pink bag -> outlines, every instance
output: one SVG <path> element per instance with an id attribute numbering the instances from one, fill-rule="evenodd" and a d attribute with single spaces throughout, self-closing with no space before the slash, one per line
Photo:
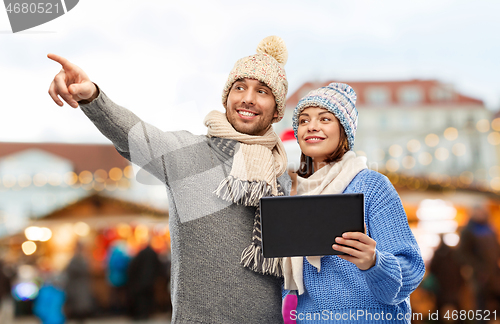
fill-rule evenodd
<path id="1" fill-rule="evenodd" d="M 296 320 L 291 318 L 295 318 L 296 317 L 291 315 L 293 315 L 292 311 L 296 309 L 298 301 L 298 299 L 297 295 L 293 292 L 291 292 L 284 298 L 282 308 L 282 313 L 284 321 L 284 324 L 295 324 Z"/>

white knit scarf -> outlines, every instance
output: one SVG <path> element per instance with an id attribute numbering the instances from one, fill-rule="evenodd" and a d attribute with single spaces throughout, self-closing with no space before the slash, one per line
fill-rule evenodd
<path id="1" fill-rule="evenodd" d="M 285 172 L 287 167 L 286 153 L 283 144 L 271 126 L 263 136 L 257 136 L 245 134 L 236 131 L 228 121 L 225 114 L 218 111 L 212 111 L 205 118 L 204 122 L 208 129 L 207 136 L 237 140 L 241 144 L 234 156 L 230 173 L 219 185 L 215 192 L 218 197 L 231 202 L 248 206 L 258 206 L 260 198 L 267 196 L 276 196 L 284 193 L 278 191 L 277 178 Z M 251 244 L 242 252 L 241 263 L 256 272 L 278 276 L 282 276 L 281 258 L 263 258 L 261 248 L 260 223 L 260 212 L 258 207 L 255 214 Z"/>
<path id="2" fill-rule="evenodd" d="M 217 111 L 212 111 L 205 118 L 204 122 L 208 129 L 208 136 L 215 137 L 232 139 L 240 142 L 240 149 L 235 153 L 230 174 L 219 186 L 216 191 L 217 195 L 225 200 L 248 206 L 258 206 L 261 197 L 271 195 L 277 195 L 277 183 L 276 179 L 286 171 L 287 165 L 286 153 L 282 142 L 271 126 L 263 136 L 257 136 L 245 134 L 236 131 L 228 121 L 224 113 Z"/>
<path id="3" fill-rule="evenodd" d="M 357 157 L 353 151 L 349 151 L 343 156 L 342 160 L 336 163 L 331 163 L 323 167 L 313 174 L 308 178 L 297 177 L 298 182 L 297 187 L 297 195 L 341 194 L 358 173 L 367 167 L 366 161 L 366 157 Z M 298 290 L 299 295 L 304 293 L 303 276 L 303 257 L 285 257 L 282 264 L 283 268 L 285 290 Z M 307 256 L 306 258 L 310 264 L 317 268 L 319 273 L 321 269 L 321 260 L 322 256 Z"/>

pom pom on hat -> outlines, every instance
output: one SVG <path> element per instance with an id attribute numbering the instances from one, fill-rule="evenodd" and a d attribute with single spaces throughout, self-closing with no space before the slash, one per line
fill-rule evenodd
<path id="1" fill-rule="evenodd" d="M 288 52 L 285 44 L 282 38 L 275 36 L 268 36 L 261 41 L 257 46 L 256 53 L 261 54 L 267 54 L 271 56 L 278 61 L 281 65 L 285 65 L 288 59 Z"/>
<path id="2" fill-rule="evenodd" d="M 226 109 L 227 99 L 233 83 L 237 80 L 246 78 L 253 79 L 263 82 L 271 89 L 275 99 L 278 116 L 272 120 L 273 123 L 281 120 L 284 115 L 286 100 L 286 96 L 288 89 L 288 84 L 285 71 L 284 66 L 288 58 L 288 53 L 284 40 L 277 36 L 268 36 L 261 41 L 257 47 L 256 54 L 245 57 L 237 61 L 229 75 L 222 93 L 222 102 Z"/>

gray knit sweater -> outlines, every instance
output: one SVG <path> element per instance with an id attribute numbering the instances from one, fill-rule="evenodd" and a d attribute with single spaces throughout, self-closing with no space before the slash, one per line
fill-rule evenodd
<path id="1" fill-rule="evenodd" d="M 142 121 L 130 111 L 114 103 L 101 91 L 100 96 L 89 104 L 82 104 L 81 109 L 105 136 L 112 141 L 119 153 L 132 162 L 147 170 L 166 185 L 169 202 L 169 222 L 171 234 L 172 260 L 171 294 L 173 307 L 172 322 L 177 324 L 190 323 L 230 324 L 249 323 L 282 323 L 281 306 L 281 279 L 253 272 L 240 264 L 241 253 L 251 242 L 255 208 L 230 203 L 215 196 L 214 191 L 231 170 L 233 154 L 238 148 L 238 141 L 194 135 L 186 131 L 164 132 Z M 288 195 L 292 183 L 286 173 L 277 180 L 280 185 Z"/>

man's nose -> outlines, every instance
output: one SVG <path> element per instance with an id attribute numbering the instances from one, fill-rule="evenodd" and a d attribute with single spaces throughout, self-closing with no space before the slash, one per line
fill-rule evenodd
<path id="1" fill-rule="evenodd" d="M 243 97 L 242 101 L 247 104 L 250 105 L 254 105 L 255 103 L 255 93 L 251 89 L 247 89 L 249 90 L 246 90 L 243 96 Z"/>

